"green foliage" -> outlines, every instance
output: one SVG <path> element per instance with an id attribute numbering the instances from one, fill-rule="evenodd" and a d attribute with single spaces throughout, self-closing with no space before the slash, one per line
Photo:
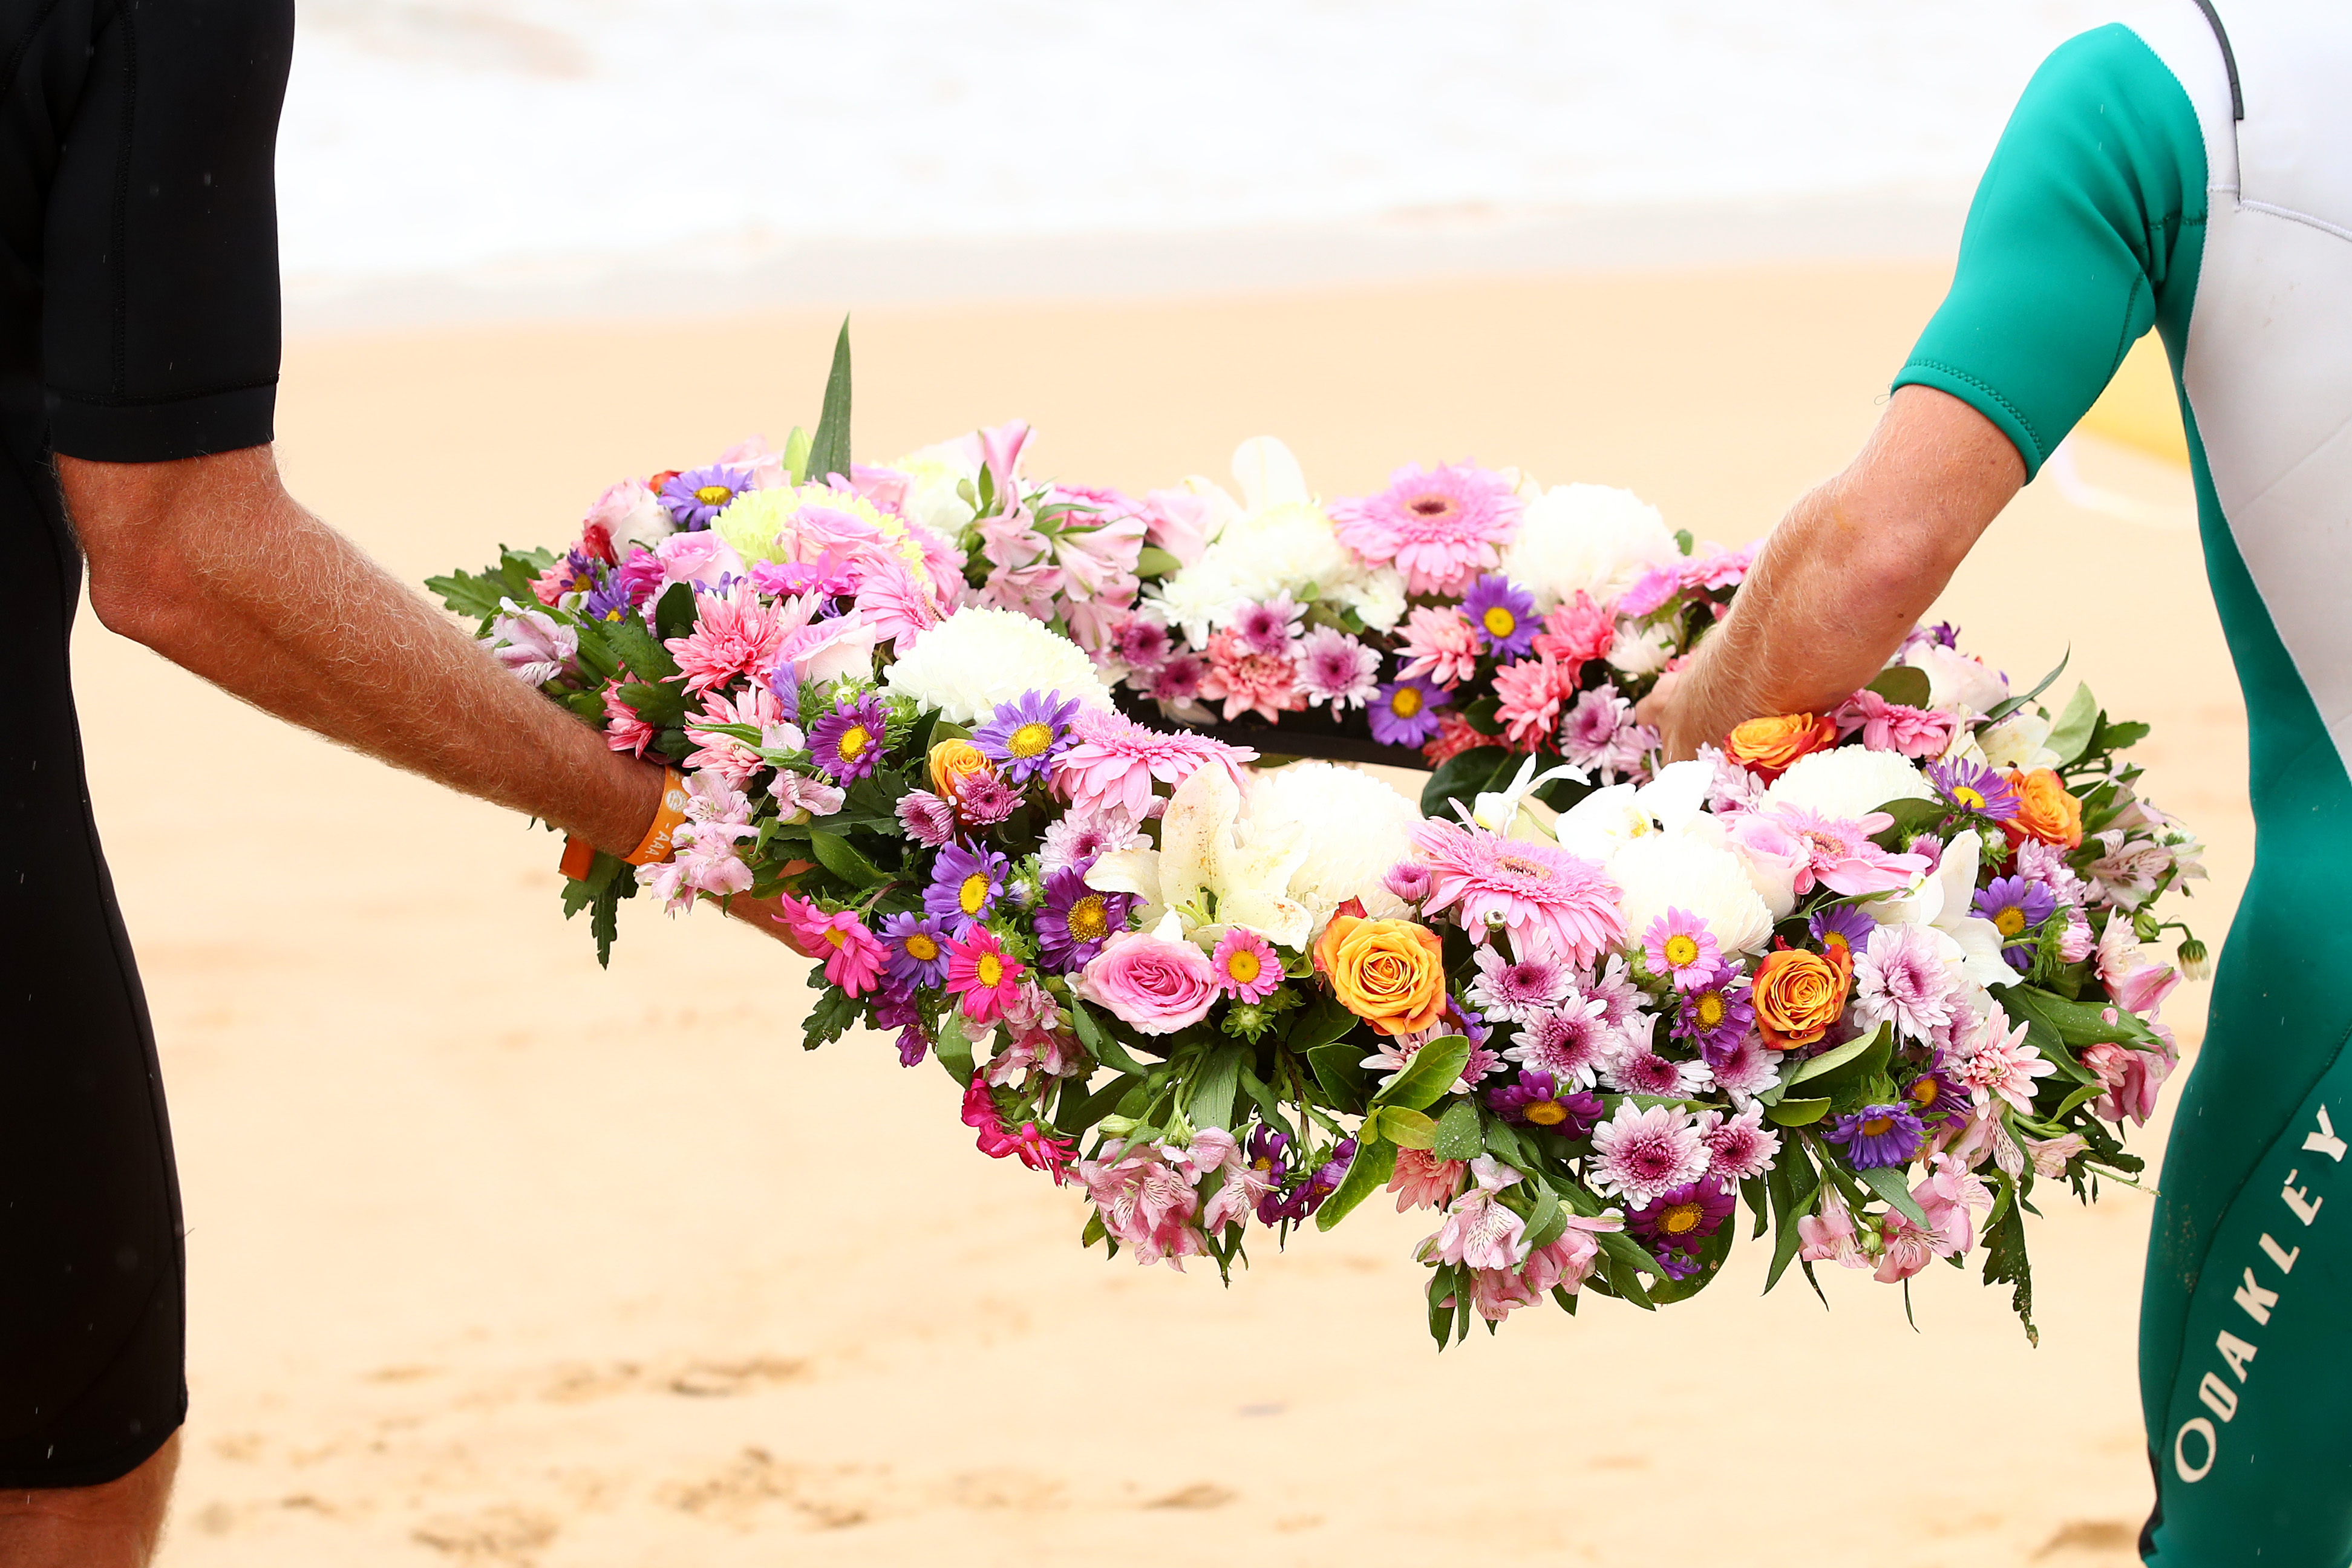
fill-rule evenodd
<path id="1" fill-rule="evenodd" d="M 673 584 L 656 602 L 655 617 L 656 630 L 664 641 L 686 637 L 692 632 L 696 618 L 693 589 L 688 584 Z"/>
<path id="2" fill-rule="evenodd" d="M 1879 695 L 1888 702 L 1916 708 L 1926 708 L 1929 700 L 1931 689 L 1928 676 L 1925 670 L 1907 665 L 1895 665 L 1888 668 L 1868 684 L 1866 689 Z"/>
<path id="3" fill-rule="evenodd" d="M 1417 1051 L 1390 1086 L 1376 1096 L 1376 1103 L 1421 1112 L 1448 1093 L 1468 1060 L 1471 1048 L 1466 1037 L 1450 1035 L 1429 1042 Z"/>
<path id="4" fill-rule="evenodd" d="M 1181 569 L 1181 563 L 1175 555 L 1157 546 L 1146 545 L 1139 552 L 1136 573 L 1138 577 L 1147 582 L 1170 575 Z"/>
<path id="5" fill-rule="evenodd" d="M 969 1085 L 975 1069 L 973 1048 L 960 1007 L 950 1005 L 939 1021 L 934 1053 L 942 1066 L 959 1085 Z"/>
<path id="6" fill-rule="evenodd" d="M 1359 1138 L 1358 1149 L 1341 1183 L 1316 1213 L 1318 1230 L 1329 1231 L 1369 1195 L 1385 1185 L 1393 1172 L 1397 1152 L 1395 1145 L 1380 1141 L 1368 1128 Z"/>
<path id="7" fill-rule="evenodd" d="M 1098 1061 L 1125 1074 L 1139 1074 L 1147 1070 L 1124 1047 L 1112 1032 L 1098 1022 L 1086 1004 L 1071 996 L 1065 1003 L 1081 1044 Z"/>
<path id="8" fill-rule="evenodd" d="M 1305 1053 L 1315 1079 L 1333 1108 L 1349 1113 L 1362 1110 L 1366 1101 L 1367 1077 L 1360 1062 L 1362 1052 L 1359 1047 L 1336 1042 L 1316 1046 Z"/>
<path id="9" fill-rule="evenodd" d="M 819 482 L 834 475 L 848 476 L 851 471 L 851 357 L 848 318 L 845 317 L 837 339 L 824 395 L 819 423 L 810 445 L 805 478 Z"/>
<path id="10" fill-rule="evenodd" d="M 600 624 L 608 641 L 630 671 L 644 680 L 670 680 L 680 673 L 675 658 L 637 619 L 629 617 Z"/>
<path id="11" fill-rule="evenodd" d="M 1767 1187 L 1773 1209 L 1775 1234 L 1774 1253 L 1764 1289 L 1769 1293 L 1802 1246 L 1797 1221 L 1811 1214 L 1822 1180 L 1802 1140 L 1793 1136 L 1784 1140 L 1781 1151 L 1766 1177 Z"/>
<path id="12" fill-rule="evenodd" d="M 2056 719 L 2045 743 L 2057 756 L 2055 766 L 2063 770 L 2079 760 L 2088 748 L 2103 715 L 2087 684 L 2079 681 L 2069 701 Z"/>
<path id="13" fill-rule="evenodd" d="M 812 1050 L 837 1039 L 857 1022 L 864 1009 L 857 1000 L 838 990 L 824 984 L 821 969 L 811 973 L 811 981 L 822 990 L 822 994 L 812 1006 L 804 1023 L 803 1048 Z"/>
<path id="14" fill-rule="evenodd" d="M 1856 1171 L 1854 1174 L 1860 1182 L 1907 1219 L 1923 1229 L 1933 1229 L 1931 1222 L 1906 1184 L 1902 1168 L 1877 1166 Z"/>
<path id="15" fill-rule="evenodd" d="M 1455 820 L 1449 803 L 1458 799 L 1467 804 L 1479 793 L 1487 789 L 1500 769 L 1507 778 L 1517 763 L 1513 754 L 1500 747 L 1480 746 L 1455 754 L 1437 769 L 1424 787 L 1419 804 L 1423 816 Z"/>
<path id="16" fill-rule="evenodd" d="M 1192 1084 L 1187 1108 L 1189 1119 L 1196 1128 L 1232 1129 L 1243 1061 L 1249 1053 L 1248 1047 L 1238 1043 L 1223 1044 L 1211 1051 Z"/>
<path id="17" fill-rule="evenodd" d="M 1455 1101 L 1437 1121 L 1431 1150 L 1434 1156 L 1444 1160 L 1465 1161 L 1475 1158 L 1486 1151 L 1481 1134 L 1479 1112 L 1475 1101 L 1465 1098 Z"/>
<path id="18" fill-rule="evenodd" d="M 1822 1098 L 1782 1099 L 1766 1109 L 1766 1118 L 1778 1125 L 1790 1127 L 1808 1125 L 1820 1121 L 1830 1110 L 1831 1099 Z"/>
<path id="19" fill-rule="evenodd" d="M 812 828 L 808 836 L 814 856 L 827 870 L 859 890 L 880 886 L 892 880 L 888 874 L 877 868 L 846 839 L 832 832 Z"/>
<path id="20" fill-rule="evenodd" d="M 1438 1129 L 1438 1123 L 1423 1111 L 1394 1105 L 1377 1107 L 1365 1124 L 1377 1135 L 1401 1147 L 1428 1150 L 1434 1148 Z"/>
<path id="21" fill-rule="evenodd" d="M 1997 1204 L 1995 1216 L 1988 1226 L 1984 1236 L 1985 1258 L 1982 1278 L 1987 1286 L 2006 1282 L 2013 1285 L 2011 1304 L 2031 1343 L 2038 1346 L 2038 1330 L 2033 1322 L 2031 1270 L 2020 1200 Z M 2005 1173 L 2000 1177 L 2002 1199 L 2013 1199 L 2013 1185 Z"/>

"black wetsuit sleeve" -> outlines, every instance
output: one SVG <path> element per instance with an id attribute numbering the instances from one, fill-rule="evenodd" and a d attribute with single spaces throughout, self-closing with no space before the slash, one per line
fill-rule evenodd
<path id="1" fill-rule="evenodd" d="M 98 39 L 92 68 L 67 133 L 47 212 L 41 337 L 47 406 L 55 451 L 92 461 L 170 461 L 269 443 L 281 345 L 273 157 L 293 37 L 292 0 L 122 0 Z"/>

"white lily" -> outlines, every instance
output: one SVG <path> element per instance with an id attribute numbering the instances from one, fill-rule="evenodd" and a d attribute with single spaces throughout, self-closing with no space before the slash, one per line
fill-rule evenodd
<path id="1" fill-rule="evenodd" d="M 1956 834 L 1944 849 L 1937 867 L 1904 895 L 1863 905 L 1880 924 L 1906 923 L 1926 926 L 1940 935 L 1948 962 L 1956 963 L 1967 983 L 1979 989 L 2014 983 L 2018 973 L 2001 956 L 2003 939 L 1995 924 L 1974 913 L 1971 907 L 1981 851 L 1980 837 L 1974 828 Z"/>
<path id="2" fill-rule="evenodd" d="M 1605 864 L 1625 842 L 1654 833 L 1681 834 L 1699 820 L 1713 784 L 1714 766 L 1706 762 L 1690 761 L 1669 764 L 1646 784 L 1620 784 L 1595 791 L 1559 817 L 1552 834 L 1563 847 Z"/>
<path id="3" fill-rule="evenodd" d="M 1234 831 L 1241 806 L 1240 795 L 1223 767 L 1204 764 L 1177 788 L 1161 820 L 1160 847 L 1111 852 L 1100 857 L 1087 873 L 1087 885 L 1098 890 L 1131 893 L 1140 898 L 1139 924 L 1155 928 L 1171 913 L 1180 917 L 1186 933 L 1194 942 L 1212 946 L 1228 926 L 1240 925 L 1262 934 L 1276 945 L 1303 949 L 1312 932 L 1313 918 L 1307 907 L 1287 894 L 1289 880 L 1305 858 L 1309 846 L 1297 827 L 1284 827 L 1241 843 Z"/>

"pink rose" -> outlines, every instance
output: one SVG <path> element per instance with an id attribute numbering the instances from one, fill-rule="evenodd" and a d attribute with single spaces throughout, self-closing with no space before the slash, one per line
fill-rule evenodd
<path id="1" fill-rule="evenodd" d="M 735 550 L 714 531 L 679 531 L 661 540 L 655 552 L 662 565 L 663 586 L 684 582 L 714 591 L 723 575 L 742 576 L 746 568 Z"/>
<path id="2" fill-rule="evenodd" d="M 1811 847 L 1773 814 L 1741 812 L 1717 817 L 1727 826 L 1731 845 L 1746 867 L 1749 880 L 1776 920 L 1786 918 L 1795 906 L 1798 878 L 1811 867 Z"/>
<path id="3" fill-rule="evenodd" d="M 1125 931 L 1110 936 L 1100 952 L 1072 982 L 1072 989 L 1083 999 L 1097 1003 L 1141 1033 L 1159 1036 L 1176 1032 L 1203 1019 L 1219 992 L 1213 966 L 1197 946 L 1167 934 L 1171 921 L 1163 921 L 1160 932 Z"/>

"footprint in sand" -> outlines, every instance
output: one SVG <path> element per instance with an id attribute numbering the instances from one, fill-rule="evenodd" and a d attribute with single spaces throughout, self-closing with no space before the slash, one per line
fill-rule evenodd
<path id="1" fill-rule="evenodd" d="M 2128 1552 L 2136 1550 L 2139 1532 L 2136 1526 L 2111 1521 L 2065 1522 L 2032 1556 L 2036 1562 L 2061 1554 Z"/>

